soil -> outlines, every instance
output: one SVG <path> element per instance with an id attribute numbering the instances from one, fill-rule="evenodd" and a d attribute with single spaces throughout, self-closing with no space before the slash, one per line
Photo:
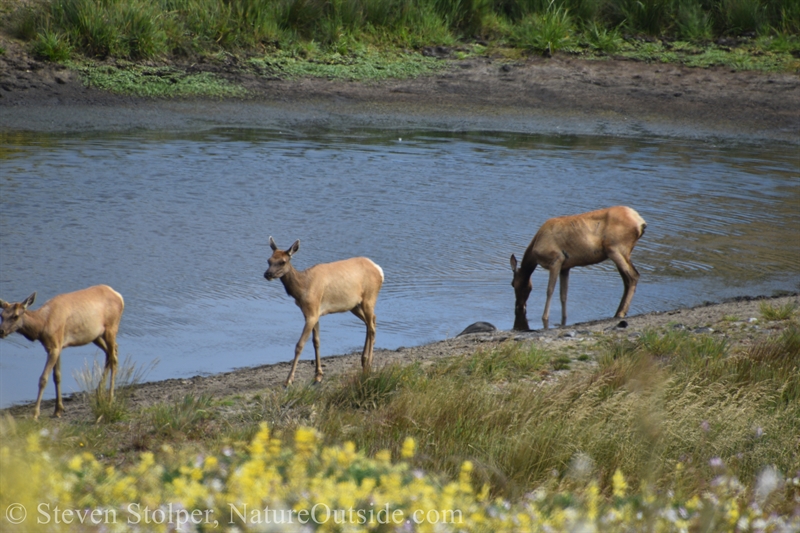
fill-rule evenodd
<path id="1" fill-rule="evenodd" d="M 245 71 L 234 64 L 199 64 L 191 68 L 212 71 L 249 89 L 255 102 L 301 109 L 309 103 L 338 112 L 368 113 L 389 110 L 400 116 L 493 117 L 504 124 L 524 115 L 528 121 L 548 120 L 548 127 L 575 119 L 587 121 L 600 131 L 609 124 L 634 124 L 625 131 L 635 134 L 641 124 L 656 124 L 662 132 L 672 127 L 721 132 L 747 137 L 776 138 L 796 143 L 800 140 L 800 73 L 735 72 L 722 68 L 694 69 L 672 64 L 655 64 L 624 60 L 589 61 L 558 55 L 552 58 L 533 57 L 512 63 L 486 58 L 463 60 L 449 59 L 445 50 L 442 59 L 452 66 L 441 74 L 413 79 L 362 83 L 321 79 L 281 80 Z M 461 355 L 513 339 L 564 347 L 600 335 L 636 335 L 652 327 L 683 327 L 702 334 L 733 335 L 746 345 L 771 326 L 747 320 L 760 315 L 759 300 L 743 299 L 699 307 L 628 317 L 624 329 L 617 318 L 528 333 L 501 331 L 465 335 L 422 346 L 375 351 L 375 365 L 397 362 L 429 362 L 438 358 Z M 112 94 L 85 87 L 76 74 L 63 67 L 31 58 L 20 44 L 0 35 L 0 44 L 6 51 L 0 58 L 0 117 L 29 117 L 36 109 L 56 110 L 158 106 L 152 100 Z M 289 361 L 204 377 L 165 380 L 137 385 L 131 398 L 133 408 L 205 393 L 217 397 L 252 393 L 271 387 L 281 387 L 289 371 Z M 361 354 L 324 357 L 323 369 L 327 378 L 359 368 Z M 65 397 L 66 421 L 90 421 L 90 409 L 80 396 Z M 298 368 L 295 383 L 303 385 L 313 380 L 313 363 L 307 355 Z M 18 405 L 5 410 L 13 416 L 31 416 L 32 405 Z M 799 301 L 797 294 L 774 299 L 773 306 Z M 42 403 L 43 416 L 54 409 L 53 400 Z M 26 127 L 5 123 L 0 128 Z"/>
<path id="2" fill-rule="evenodd" d="M 449 49 L 434 51 L 451 67 L 438 74 L 414 79 L 362 83 L 349 81 L 318 79 L 284 80 L 243 69 L 235 59 L 226 63 L 200 63 L 175 66 L 197 71 L 209 71 L 246 87 L 252 95 L 248 100 L 304 108 L 309 102 L 325 106 L 334 112 L 391 110 L 401 116 L 428 114 L 491 116 L 513 121 L 514 117 L 542 118 L 559 123 L 585 119 L 601 129 L 628 123 L 628 133 L 636 134 L 637 124 L 657 123 L 663 127 L 700 128 L 739 135 L 785 139 L 796 143 L 800 136 L 800 73 L 768 73 L 752 71 L 732 71 L 726 68 L 690 68 L 675 64 L 650 63 L 627 60 L 583 60 L 565 54 L 547 58 L 536 56 L 514 62 L 491 58 L 451 59 Z M 0 109 L 20 106 L 24 108 L 147 105 L 151 100 L 108 93 L 83 86 L 77 74 L 61 66 L 33 59 L 21 44 L 0 34 L 0 45 L 7 50 L 0 58 Z"/>
<path id="3" fill-rule="evenodd" d="M 647 329 L 666 328 L 686 330 L 692 334 L 721 336 L 727 339 L 736 351 L 783 330 L 791 321 L 764 321 L 759 307 L 765 302 L 774 307 L 790 304 L 800 307 L 800 295 L 794 294 L 769 298 L 737 298 L 725 302 L 663 312 L 657 312 L 628 317 L 623 320 L 616 318 L 569 325 L 565 327 L 525 332 L 499 330 L 461 335 L 441 341 L 414 347 L 401 347 L 396 350 L 375 350 L 373 364 L 377 367 L 394 364 L 421 363 L 424 367 L 441 358 L 461 356 L 492 348 L 509 341 L 538 343 L 552 353 L 564 353 L 574 355 L 576 350 L 591 355 L 598 347 L 597 340 L 614 336 L 635 338 Z M 282 388 L 291 364 L 287 362 L 241 369 L 214 375 L 149 382 L 135 385 L 129 396 L 129 407 L 136 409 L 159 403 L 180 401 L 186 396 L 210 395 L 215 398 L 252 395 L 270 388 Z M 325 379 L 360 370 L 360 352 L 324 357 L 322 363 Z M 63 397 L 66 412 L 61 419 L 66 422 L 91 422 L 91 410 L 82 393 Z M 293 387 L 312 383 L 314 378 L 314 363 L 308 355 L 299 362 Z M 31 417 L 33 404 L 15 405 L 3 411 L 15 417 Z M 54 411 L 54 400 L 42 401 L 42 416 L 47 416 Z M 537 378 L 558 379 L 559 372 L 546 373 Z"/>

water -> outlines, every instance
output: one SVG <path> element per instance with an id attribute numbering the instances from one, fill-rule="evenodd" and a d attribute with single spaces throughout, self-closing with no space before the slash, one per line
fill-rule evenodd
<path id="1" fill-rule="evenodd" d="M 648 227 L 632 258 L 642 276 L 630 313 L 639 314 L 738 296 L 797 290 L 800 277 L 800 167 L 796 145 L 674 138 L 528 134 L 472 131 L 453 132 L 295 126 L 289 129 L 228 126 L 221 122 L 198 130 L 0 134 L 0 298 L 17 302 L 37 290 L 36 309 L 53 295 L 105 282 L 125 296 L 126 306 L 119 336 L 120 355 L 142 365 L 159 360 L 148 380 L 190 376 L 289 360 L 302 328 L 303 316 L 278 281 L 265 281 L 270 234 L 284 250 L 297 238 L 302 242 L 293 262 L 297 268 L 358 255 L 367 255 L 384 268 L 386 279 L 378 303 L 377 349 L 416 345 L 455 335 L 478 319 L 509 330 L 514 320 L 509 255 L 520 255 L 545 219 L 620 204 L 632 206 L 647 220 Z M 571 272 L 569 323 L 612 316 L 622 295 L 622 282 L 611 262 Z M 44 349 L 17 334 L 0 341 L 0 406 L 33 399 L 45 359 Z M 325 316 L 320 323 L 323 356 L 361 350 L 365 326 L 350 314 Z M 92 345 L 62 352 L 64 393 L 80 390 L 72 374 L 103 353 Z M 528 308 L 531 327 L 539 327 L 547 274 L 536 270 Z M 550 317 L 561 316 L 557 297 Z M 44 397 L 55 396 L 51 378 Z M 309 342 L 302 358 L 314 358 Z"/>

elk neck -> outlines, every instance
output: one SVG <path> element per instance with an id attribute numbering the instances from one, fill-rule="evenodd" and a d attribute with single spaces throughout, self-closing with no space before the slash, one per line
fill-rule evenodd
<path id="1" fill-rule="evenodd" d="M 308 281 L 308 275 L 306 271 L 297 271 L 289 262 L 289 269 L 280 279 L 280 280 L 284 287 L 287 294 L 297 300 L 305 293 L 309 284 Z"/>
<path id="2" fill-rule="evenodd" d="M 35 311 L 25 310 L 22 317 L 22 325 L 17 331 L 30 341 L 36 341 L 40 339 L 45 326 L 49 309 L 46 305 Z"/>

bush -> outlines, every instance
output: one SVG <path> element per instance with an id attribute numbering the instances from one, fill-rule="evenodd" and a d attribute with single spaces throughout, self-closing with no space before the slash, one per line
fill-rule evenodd
<path id="1" fill-rule="evenodd" d="M 536 51 L 545 51 L 554 52 L 565 48 L 573 43 L 575 30 L 572 18 L 566 8 L 556 5 L 554 0 L 552 0 L 543 13 L 535 13 L 525 16 L 516 27 L 514 37 L 516 44 L 524 48 Z"/>
<path id="2" fill-rule="evenodd" d="M 32 50 L 34 55 L 39 58 L 55 62 L 65 61 L 70 58 L 72 47 L 67 38 L 62 34 L 47 30 L 38 34 L 33 43 Z"/>

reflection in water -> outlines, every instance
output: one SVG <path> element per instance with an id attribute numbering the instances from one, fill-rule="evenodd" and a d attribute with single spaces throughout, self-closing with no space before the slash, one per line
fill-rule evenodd
<path id="1" fill-rule="evenodd" d="M 455 334 L 472 322 L 485 319 L 506 330 L 513 324 L 510 253 L 520 255 L 545 219 L 623 203 L 634 207 L 649 224 L 632 257 L 642 276 L 630 313 L 634 314 L 740 295 L 768 294 L 777 289 L 797 290 L 800 270 L 800 202 L 799 169 L 794 146 L 728 145 L 658 139 L 425 132 L 272 130 L 221 128 L 193 133 L 148 132 L 112 136 L 0 135 L 0 249 L 0 298 L 16 301 L 38 290 L 37 307 L 52 295 L 106 282 L 123 294 L 127 304 L 120 335 L 120 353 L 141 363 L 160 358 L 151 380 L 289 360 L 302 327 L 302 315 L 279 284 L 264 281 L 269 234 L 283 247 L 300 238 L 302 245 L 294 260 L 297 267 L 366 254 L 384 268 L 387 277 L 378 304 L 378 349 L 420 344 Z M 576 322 L 611 316 L 622 294 L 622 283 L 611 262 L 572 272 L 570 321 Z M 0 341 L 0 404 L 33 398 L 44 360 L 44 350 L 18 336 Z M 360 350 L 364 325 L 347 314 L 321 320 L 324 355 Z M 64 352 L 65 391 L 76 390 L 70 374 L 100 350 L 72 348 Z M 536 324 L 543 305 L 546 274 L 537 270 L 529 306 L 531 324 Z M 557 301 L 550 312 L 560 314 Z"/>

